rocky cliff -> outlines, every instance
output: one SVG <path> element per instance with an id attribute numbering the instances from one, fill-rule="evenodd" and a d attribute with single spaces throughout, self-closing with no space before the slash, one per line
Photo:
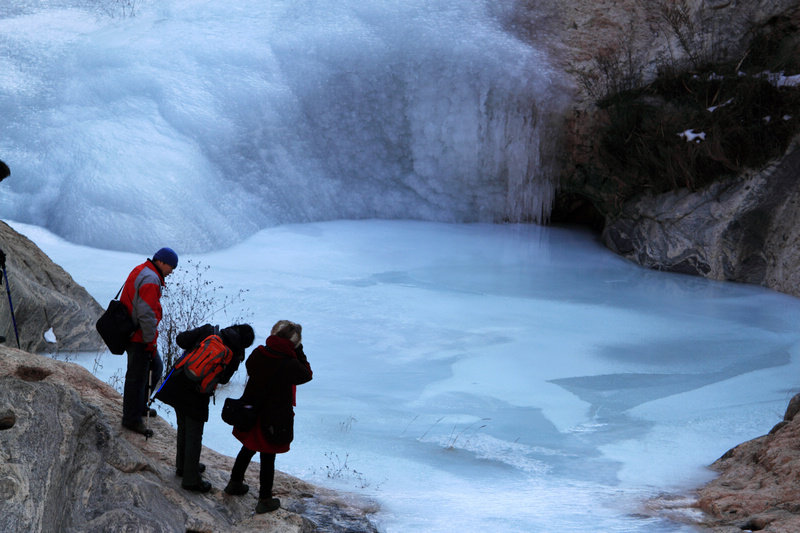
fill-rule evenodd
<path id="1" fill-rule="evenodd" d="M 0 304 L 0 335 L 5 336 L 7 346 L 17 347 L 17 334 L 20 349 L 36 352 L 67 352 L 105 350 L 105 345 L 93 326 L 104 310 L 83 287 L 77 284 L 69 274 L 56 264 L 33 243 L 24 236 L 15 231 L 4 222 L 0 221 L 0 247 L 6 255 L 6 271 L 8 283 L 3 279 L 2 300 Z"/>
<path id="2" fill-rule="evenodd" d="M 173 467 L 176 431 L 160 416 L 150 420 L 156 435 L 149 439 L 120 427 L 122 398 L 112 387 L 99 381 L 82 367 L 7 347 L 0 347 L 0 532 L 99 532 L 116 531 L 159 532 L 303 532 L 377 532 L 367 517 L 377 508 L 370 502 L 328 491 L 277 472 L 275 491 L 284 509 L 262 515 L 254 515 L 257 495 L 229 496 L 221 490 L 226 484 L 234 460 L 204 447 L 201 460 L 209 466 L 204 475 L 215 487 L 209 494 L 195 494 L 182 489 Z M 246 483 L 258 487 L 258 468 L 248 468 Z"/>
<path id="3" fill-rule="evenodd" d="M 565 132 L 565 169 L 554 215 L 556 221 L 584 221 L 604 230 L 603 240 L 611 249 L 648 268 L 690 273 L 714 279 L 753 283 L 800 296 L 797 273 L 800 269 L 796 226 L 798 188 L 800 184 L 800 157 L 797 139 L 766 164 L 731 173 L 705 185 L 698 169 L 683 172 L 684 184 L 674 182 L 665 194 L 655 184 L 670 164 L 636 156 L 635 151 L 667 152 L 666 139 L 679 143 L 672 119 L 686 111 L 678 102 L 694 89 L 684 85 L 686 78 L 675 78 L 685 95 L 667 102 L 656 90 L 640 92 L 628 108 L 614 105 L 635 91 L 652 83 L 661 72 L 684 67 L 689 75 L 706 60 L 731 61 L 736 67 L 766 49 L 754 41 L 754 35 L 764 35 L 777 69 L 790 68 L 795 75 L 800 47 L 800 5 L 794 0 L 767 0 L 754 2 L 687 0 L 644 2 L 633 0 L 578 0 L 563 6 L 560 16 L 563 46 L 553 52 L 574 80 L 576 98 Z M 708 139 L 702 148 L 687 146 L 685 165 L 706 156 L 706 163 L 727 169 L 737 168 L 745 153 L 724 153 Z M 670 133 L 649 146 L 632 146 L 649 119 Z M 613 143 L 599 135 L 612 122 L 622 122 L 629 130 Z M 777 149 L 757 134 L 749 142 L 742 131 L 743 149 Z M 636 188 L 626 182 L 643 164 L 657 164 Z M 789 130 L 800 116 L 800 108 L 781 116 Z M 699 115 L 711 122 L 711 113 L 699 104 Z M 708 96 L 708 107 L 715 103 L 713 90 Z M 646 114 L 652 110 L 663 114 L 654 119 Z M 726 125 L 726 131 L 737 128 L 737 121 Z M 791 97 L 789 107 L 796 107 L 797 97 Z M 756 123 L 772 117 L 756 115 Z"/>

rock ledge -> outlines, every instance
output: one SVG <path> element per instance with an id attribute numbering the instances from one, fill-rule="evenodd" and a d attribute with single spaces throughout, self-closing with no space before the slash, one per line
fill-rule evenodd
<path id="1" fill-rule="evenodd" d="M 275 493 L 281 499 L 283 509 L 263 515 L 253 515 L 258 498 L 252 494 L 234 498 L 222 492 L 234 460 L 204 447 L 201 460 L 209 467 L 204 475 L 215 487 L 209 494 L 197 494 L 182 490 L 174 471 L 175 430 L 160 416 L 150 420 L 156 435 L 148 440 L 121 427 L 122 396 L 79 366 L 0 345 L 0 532 L 104 532 L 108 531 L 238 533 L 266 531 L 278 533 L 327 532 L 377 533 L 368 516 L 377 511 L 376 503 L 351 495 L 345 495 L 317 487 L 276 471 Z M 258 487 L 258 468 L 249 468 L 246 481 L 252 487 Z"/>
<path id="2" fill-rule="evenodd" d="M 781 533 L 800 531 L 800 436 L 800 416 L 796 416 L 800 410 L 800 395 L 796 395 L 790 402 L 783 420 L 776 425 L 768 434 L 739 445 L 726 453 L 712 465 L 713 469 L 720 472 L 720 476 L 698 491 L 698 507 L 709 514 L 702 523 L 716 533 L 729 533 L 745 531 L 759 531 Z"/>

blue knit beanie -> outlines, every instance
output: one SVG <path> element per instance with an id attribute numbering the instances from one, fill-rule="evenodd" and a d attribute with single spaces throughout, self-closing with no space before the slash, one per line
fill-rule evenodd
<path id="1" fill-rule="evenodd" d="M 173 268 L 177 268 L 178 262 L 178 256 L 171 248 L 165 247 L 158 250 L 153 256 L 153 261 L 159 260 L 173 267 Z"/>

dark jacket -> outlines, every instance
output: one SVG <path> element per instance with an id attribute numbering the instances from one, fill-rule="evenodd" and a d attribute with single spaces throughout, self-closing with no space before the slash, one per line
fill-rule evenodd
<path id="1" fill-rule="evenodd" d="M 196 420 L 207 422 L 209 414 L 209 400 L 212 394 L 202 394 L 196 390 L 196 383 L 189 380 L 182 368 L 174 369 L 174 365 L 156 398 L 180 411 L 183 415 Z M 231 362 L 222 373 L 218 383 L 222 384 L 228 383 L 239 367 L 244 355 L 237 333 L 232 328 L 225 328 L 218 333 L 224 344 L 233 351 L 234 356 Z M 208 323 L 200 327 L 180 333 L 175 340 L 178 346 L 186 351 L 191 350 L 206 338 L 215 333 L 215 327 Z"/>
<path id="2" fill-rule="evenodd" d="M 279 445 L 287 444 L 293 440 L 293 428 L 295 397 L 295 386 L 311 381 L 312 371 L 301 344 L 296 349 L 289 340 L 271 335 L 264 345 L 257 347 L 246 360 L 248 379 L 242 398 L 255 406 L 258 411 L 260 424 L 250 431 L 261 431 L 264 439 L 272 444 Z"/>

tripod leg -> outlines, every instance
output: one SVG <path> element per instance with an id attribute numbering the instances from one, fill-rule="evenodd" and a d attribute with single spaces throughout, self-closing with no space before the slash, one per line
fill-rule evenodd
<path id="1" fill-rule="evenodd" d="M 21 349 L 18 332 L 13 306 L 10 289 L 8 279 L 4 263 L 2 267 L 5 281 L 6 285 L 6 290 L 8 297 L 9 304 L 11 316 L 18 348 Z M 5 256 L 3 256 L 4 261 Z"/>

